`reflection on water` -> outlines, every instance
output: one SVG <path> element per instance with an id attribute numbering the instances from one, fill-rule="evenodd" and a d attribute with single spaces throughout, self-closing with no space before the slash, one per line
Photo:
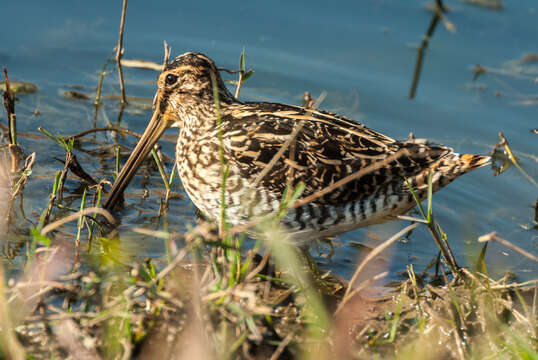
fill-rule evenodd
<path id="1" fill-rule="evenodd" d="M 310 91 L 314 97 L 325 91 L 329 94 L 320 107 L 348 116 L 390 136 L 405 139 L 411 131 L 418 137 L 452 146 L 459 152 L 487 154 L 498 140 L 498 132 L 502 130 L 524 169 L 533 179 L 538 179 L 537 136 L 528 130 L 536 128 L 536 90 L 537 64 L 528 54 L 536 53 L 537 15 L 532 1 L 510 2 L 504 11 L 490 11 L 456 2 L 446 15 L 457 30 L 452 34 L 440 25 L 429 45 L 416 98 L 412 102 L 407 98 L 416 56 L 415 46 L 419 44 L 431 17 L 421 1 L 345 1 L 329 8 L 324 4 L 308 2 L 274 3 L 270 6 L 261 2 L 213 2 L 204 7 L 191 3 L 179 5 L 168 0 L 155 7 L 147 3 L 129 3 L 125 33 L 125 58 L 162 62 L 162 40 L 172 45 L 174 55 L 188 51 L 203 51 L 223 67 L 236 69 L 240 50 L 246 47 L 247 65 L 256 72 L 244 85 L 241 95 L 244 100 L 263 100 L 299 104 L 305 91 Z M 81 2 L 64 6 L 29 2 L 30 7 L 14 1 L 3 5 L 6 14 L 25 14 L 25 23 L 18 22 L 16 16 L 4 18 L 12 32 L 3 34 L 0 63 L 7 65 L 11 79 L 37 84 L 39 92 L 19 96 L 17 104 L 18 127 L 25 152 L 37 152 L 36 164 L 24 194 L 24 216 L 15 229 L 27 229 L 29 220 L 35 224 L 41 211 L 47 204 L 55 173 L 62 168 L 63 150 L 46 138 L 38 136 L 37 127 L 42 126 L 55 134 L 71 135 L 94 126 L 93 98 L 100 71 L 116 43 L 121 6 L 103 1 L 88 4 Z M 536 250 L 538 233 L 532 226 L 537 189 L 515 169 L 511 168 L 496 178 L 487 168 L 464 176 L 434 196 L 435 214 L 460 262 L 475 259 L 480 247 L 476 240 L 479 235 L 495 231 L 502 237 L 531 252 Z M 162 229 L 162 219 L 156 219 L 164 189 L 158 172 L 149 161 L 130 186 L 127 206 L 122 212 L 121 233 L 132 242 L 133 256 L 162 256 L 165 246 L 160 239 L 132 234 L 126 230 L 132 226 Z M 116 142 L 120 144 L 123 162 L 136 139 L 124 134 L 97 133 L 77 140 L 75 151 L 79 161 L 94 178 L 112 180 Z M 338 237 L 334 256 L 329 260 L 319 258 L 338 274 L 348 277 L 364 249 L 349 245 L 356 242 L 373 247 L 405 226 L 403 221 L 348 232 Z M 437 248 L 425 228 L 419 228 L 406 240 L 399 243 L 388 256 L 393 276 L 411 262 L 419 269 L 437 255 Z M 511 269 L 523 278 L 533 276 L 536 266 L 510 250 L 491 243 L 486 259 L 499 272 Z M 106 127 L 117 123 L 119 112 L 117 76 L 111 63 L 103 85 L 104 105 L 99 111 L 96 127 Z M 153 99 L 157 71 L 126 68 L 127 96 Z M 171 231 L 184 231 L 195 219 L 192 205 L 186 196 L 171 200 L 168 216 Z M 150 117 L 150 101 L 141 105 L 133 101 L 121 117 L 121 126 L 141 133 Z M 81 181 L 74 177 L 66 181 L 65 204 L 68 208 L 54 212 L 57 217 L 80 207 Z M 163 153 L 174 157 L 174 135 L 170 141 L 161 141 Z M 88 94 L 89 99 L 65 97 L 65 90 Z M 473 68 L 478 63 L 487 70 L 474 81 Z M 171 190 L 182 194 L 181 184 L 175 181 Z M 174 164 L 166 162 L 168 173 Z"/>

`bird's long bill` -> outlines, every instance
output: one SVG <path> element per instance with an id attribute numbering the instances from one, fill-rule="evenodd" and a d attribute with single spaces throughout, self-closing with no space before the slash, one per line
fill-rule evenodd
<path id="1" fill-rule="evenodd" d="M 147 156 L 159 138 L 168 127 L 167 121 L 162 121 L 160 112 L 158 106 L 155 110 L 149 123 L 138 143 L 125 164 L 113 185 L 108 198 L 104 205 L 104 209 L 113 210 L 128 185 L 136 172 L 138 168 Z"/>

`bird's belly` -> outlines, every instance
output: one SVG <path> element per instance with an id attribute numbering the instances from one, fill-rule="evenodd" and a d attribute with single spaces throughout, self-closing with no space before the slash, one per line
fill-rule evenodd
<path id="1" fill-rule="evenodd" d="M 405 196 L 400 193 L 391 194 L 375 194 L 357 201 L 336 205 L 308 204 L 295 209 L 289 209 L 282 220 L 284 227 L 298 243 L 334 235 L 368 225 L 382 223 L 406 212 L 416 204 L 411 196 Z M 224 202 L 226 209 L 226 219 L 229 224 L 234 225 L 244 224 L 254 218 L 277 212 L 280 206 L 280 198 L 266 189 L 258 187 L 254 189 L 251 183 L 231 170 L 225 182 Z M 199 167 L 192 167 L 179 173 L 181 177 L 185 190 L 197 208 L 201 210 L 209 219 L 216 220 L 220 218 L 222 206 L 222 170 L 218 167 L 203 168 Z"/>
<path id="2" fill-rule="evenodd" d="M 390 195 L 375 195 L 353 202 L 336 206 L 318 205 L 311 204 L 295 209 L 289 211 L 282 221 L 287 228 L 291 236 L 298 242 L 304 242 L 334 235 L 369 225 L 378 224 L 395 219 L 396 217 L 405 213 L 415 205 L 414 199 L 410 197 L 399 194 L 392 194 Z"/>

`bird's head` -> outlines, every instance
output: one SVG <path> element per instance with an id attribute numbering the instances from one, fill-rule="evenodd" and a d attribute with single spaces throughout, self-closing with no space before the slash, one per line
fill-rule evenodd
<path id="1" fill-rule="evenodd" d="M 215 110 L 214 90 L 218 90 L 219 102 L 225 104 L 233 101 L 233 97 L 227 89 L 213 61 L 204 54 L 190 52 L 181 55 L 166 65 L 158 80 L 158 88 L 155 99 L 154 108 L 163 121 L 167 123 L 169 127 L 182 127 L 184 123 L 188 123 L 192 118 L 209 117 Z"/>
<path id="2" fill-rule="evenodd" d="M 173 127 L 187 127 L 200 129 L 204 126 L 213 126 L 210 119 L 216 119 L 215 108 L 214 90 L 218 91 L 219 103 L 224 104 L 233 102 L 234 98 L 227 89 L 213 61 L 204 54 L 189 52 L 177 57 L 171 62 L 167 64 L 158 79 L 158 87 L 154 101 L 154 111 L 151 119 L 137 145 L 123 167 L 114 184 L 104 207 L 111 210 L 118 201 L 134 175 L 137 169 L 166 129 Z"/>

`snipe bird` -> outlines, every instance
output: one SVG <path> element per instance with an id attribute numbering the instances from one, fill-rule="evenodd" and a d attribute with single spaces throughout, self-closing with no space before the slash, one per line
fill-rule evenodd
<path id="1" fill-rule="evenodd" d="M 430 171 L 434 191 L 443 187 L 459 176 L 490 161 L 488 156 L 455 153 L 450 147 L 407 141 L 398 141 L 345 117 L 324 111 L 297 106 L 265 102 L 244 102 L 237 99 L 228 91 L 214 62 L 203 54 L 190 52 L 179 56 L 166 65 L 159 77 L 153 115 L 144 133 L 120 173 L 104 206 L 110 210 L 115 206 L 140 164 L 166 129 L 170 127 L 180 128 L 176 151 L 177 169 L 186 192 L 197 208 L 210 219 L 218 219 L 221 208 L 221 190 L 223 175 L 221 155 L 229 170 L 224 188 L 228 222 L 234 225 L 242 224 L 253 218 L 278 211 L 286 187 L 304 183 L 303 199 L 332 185 L 333 189 L 322 196 L 289 211 L 281 221 L 295 240 L 301 241 L 330 236 L 367 225 L 384 222 L 405 213 L 416 204 L 405 179 L 411 184 L 420 198 L 426 198 Z M 344 178 L 362 171 L 362 175 L 338 186 Z M 214 95 L 214 89 L 218 94 L 218 105 Z M 263 178 L 264 168 L 271 166 Z"/>

